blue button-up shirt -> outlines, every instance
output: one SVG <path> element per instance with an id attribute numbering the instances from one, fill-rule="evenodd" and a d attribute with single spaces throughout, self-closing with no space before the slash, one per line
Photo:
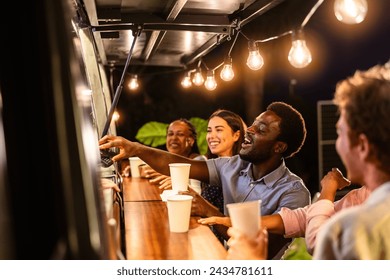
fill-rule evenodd
<path id="1" fill-rule="evenodd" d="M 306 206 L 311 203 L 310 192 L 306 187 L 302 179 L 288 169 L 285 164 L 284 159 L 279 167 L 270 173 L 255 181 L 251 172 L 252 163 L 242 160 L 238 155 L 230 157 L 223 157 L 206 160 L 210 178 L 210 185 L 218 185 L 222 186 L 225 205 L 224 214 L 228 215 L 226 204 L 255 200 L 261 200 L 261 215 L 267 215 L 277 213 L 282 207 L 286 207 L 293 209 Z"/>

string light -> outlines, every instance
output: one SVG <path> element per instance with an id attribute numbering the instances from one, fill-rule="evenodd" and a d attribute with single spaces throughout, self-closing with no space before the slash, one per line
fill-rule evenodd
<path id="1" fill-rule="evenodd" d="M 220 76 L 222 80 L 227 81 L 231 81 L 234 77 L 234 72 L 232 66 L 232 59 L 230 56 L 226 58 L 224 63 L 223 68 L 220 73 Z"/>
<path id="2" fill-rule="evenodd" d="M 337 19 L 342 22 L 348 24 L 356 24 L 360 23 L 364 20 L 367 13 L 367 9 L 368 9 L 366 0 L 335 0 L 334 5 L 334 12 Z"/>
<path id="3" fill-rule="evenodd" d="M 211 91 L 216 89 L 217 85 L 214 74 L 214 70 L 208 70 L 206 79 L 205 84 L 206 89 L 210 90 Z"/>
<path id="4" fill-rule="evenodd" d="M 288 59 L 291 65 L 296 68 L 303 68 L 307 66 L 307 65 L 311 63 L 312 59 L 311 53 L 306 44 L 304 37 L 303 31 L 301 29 L 292 33 L 292 46 L 290 50 L 288 55 Z"/>
<path id="5" fill-rule="evenodd" d="M 235 75 L 233 70 L 232 63 L 231 53 L 234 46 L 237 40 L 238 36 L 240 32 L 239 29 L 240 24 L 241 23 L 237 22 L 238 29 L 235 37 L 234 40 L 231 45 L 228 53 L 224 61 L 223 68 L 220 73 L 220 76 L 222 80 L 226 81 L 230 81 L 234 78 L 234 74 Z"/>
<path id="6" fill-rule="evenodd" d="M 190 76 L 190 72 L 187 72 L 183 79 L 182 78 L 181 84 L 183 88 L 188 88 L 192 86 L 191 78 Z"/>
<path id="7" fill-rule="evenodd" d="M 231 81 L 234 77 L 234 73 L 232 65 L 232 59 L 230 54 L 239 34 L 243 35 L 248 41 L 248 45 L 249 53 L 246 64 L 252 70 L 258 70 L 262 68 L 264 64 L 264 60 L 260 53 L 257 43 L 261 43 L 277 39 L 290 34 L 292 38 L 292 46 L 288 55 L 288 60 L 293 67 L 299 68 L 303 68 L 310 64 L 312 60 L 312 56 L 310 51 L 306 44 L 303 30 L 305 26 L 316 11 L 322 4 L 325 0 L 318 0 L 306 16 L 303 21 L 300 27 L 293 30 L 288 31 L 276 36 L 261 40 L 254 40 L 249 38 L 242 33 L 239 22 L 235 21 L 236 28 L 232 30 L 237 32 L 235 39 L 223 63 L 211 70 L 205 65 L 207 72 L 205 87 L 210 90 L 214 90 L 217 85 L 213 71 L 223 65 L 223 67 L 220 73 L 220 78 L 225 81 Z M 351 24 L 356 24 L 363 21 L 367 12 L 367 0 L 335 0 L 334 5 L 334 10 L 336 18 L 344 23 Z M 200 60 L 196 69 L 192 81 L 192 83 L 199 86 L 205 82 L 201 71 L 200 65 L 202 61 Z M 185 77 L 182 81 L 182 87 L 190 87 L 190 81 Z"/>
<path id="8" fill-rule="evenodd" d="M 193 82 L 196 86 L 200 86 L 203 85 L 204 81 L 204 76 L 203 78 L 202 72 L 200 68 L 199 66 L 195 73 L 193 77 L 192 83 Z"/>
<path id="9" fill-rule="evenodd" d="M 248 42 L 249 54 L 249 55 L 247 59 L 247 66 L 252 70 L 257 70 L 261 69 L 264 64 L 264 62 L 263 58 L 260 53 L 258 48 L 257 45 L 256 41 L 251 40 Z"/>

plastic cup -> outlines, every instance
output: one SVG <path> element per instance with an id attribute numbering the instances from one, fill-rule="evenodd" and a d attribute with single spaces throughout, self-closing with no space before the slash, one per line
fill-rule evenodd
<path id="1" fill-rule="evenodd" d="M 139 166 L 145 163 L 146 162 L 142 161 L 139 157 L 130 157 L 129 159 L 130 165 L 131 177 L 135 178 L 139 178 L 140 176 Z"/>
<path id="2" fill-rule="evenodd" d="M 187 191 L 188 189 L 190 168 L 191 164 L 183 163 L 171 163 L 170 165 L 169 163 L 171 181 L 172 185 L 172 189 L 173 189 L 175 193 L 179 193 L 179 191 Z"/>
<path id="3" fill-rule="evenodd" d="M 169 225 L 170 231 L 178 233 L 188 232 L 189 228 L 191 212 L 192 201 L 193 197 L 189 195 L 183 195 L 178 194 L 167 197 L 167 203 L 168 213 Z"/>
<path id="4" fill-rule="evenodd" d="M 231 221 L 233 227 L 238 229 L 251 238 L 255 238 L 261 226 L 260 221 L 261 209 L 260 211 L 261 205 L 261 200 L 250 201 L 237 203 L 226 204 Z"/>

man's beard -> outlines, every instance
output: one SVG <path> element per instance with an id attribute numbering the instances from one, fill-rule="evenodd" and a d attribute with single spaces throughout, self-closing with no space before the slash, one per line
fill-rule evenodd
<path id="1" fill-rule="evenodd" d="M 262 152 L 258 152 L 255 150 L 253 150 L 248 153 L 241 153 L 241 150 L 239 154 L 239 155 L 241 159 L 252 163 L 254 164 L 261 163 L 266 161 L 271 157 L 270 152 L 265 152 L 267 153 Z"/>

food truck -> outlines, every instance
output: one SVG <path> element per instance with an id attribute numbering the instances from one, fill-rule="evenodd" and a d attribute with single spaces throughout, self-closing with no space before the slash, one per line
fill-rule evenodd
<path id="1" fill-rule="evenodd" d="M 251 68 L 261 67 L 265 62 L 257 56 L 260 43 L 284 37 L 303 40 L 305 27 L 324 1 L 302 0 L 175 0 L 171 1 L 149 0 L 137 1 L 95 0 L 44 0 L 32 3 L 8 2 L 8 9 L 2 9 L 2 19 L 9 12 L 16 22 L 2 23 L 0 108 L 0 259 L 224 259 L 226 251 L 208 227 L 191 220 L 189 235 L 181 237 L 182 247 L 191 249 L 181 251 L 171 242 L 165 206 L 156 190 L 144 193 L 149 186 L 147 180 L 121 177 L 121 165 L 112 162 L 99 150 L 98 139 L 107 134 L 118 134 L 113 118 L 124 87 L 130 79 L 141 78 L 133 69 L 142 69 L 143 73 L 157 69 L 165 69 L 183 74 L 182 86 L 196 82 L 195 76 L 202 71 L 206 89 L 212 91 L 215 84 L 215 76 L 232 63 L 232 49 L 240 44 L 246 49 L 241 58 Z M 298 68 L 311 61 L 310 53 L 300 62 L 290 58 Z M 111 180 L 118 188 L 104 188 L 102 179 Z M 255 60 L 247 60 L 247 54 L 252 52 Z M 226 72 L 225 79 L 229 79 L 230 72 Z M 23 9 L 23 13 L 12 13 Z"/>

